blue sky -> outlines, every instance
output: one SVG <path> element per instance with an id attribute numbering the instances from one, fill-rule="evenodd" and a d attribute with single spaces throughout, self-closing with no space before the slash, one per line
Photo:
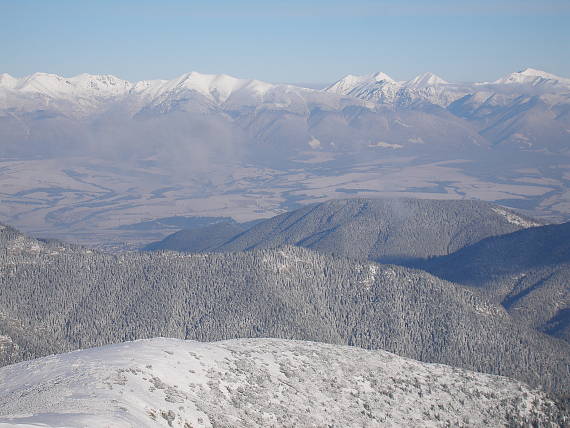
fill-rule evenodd
<path id="1" fill-rule="evenodd" d="M 407 79 L 425 71 L 432 71 L 451 81 L 491 80 L 528 66 L 570 78 L 570 0 L 390 1 L 377 0 L 327 1 L 268 0 L 264 1 L 217 1 L 143 0 L 131 1 L 1 0 L 0 5 L 0 70 L 19 77 L 39 70 L 69 76 L 83 72 L 112 74 L 131 80 L 173 77 L 192 70 L 208 73 L 221 73 L 276 82 L 331 82 L 349 73 L 358 74 L 383 71 L 398 79 Z"/>

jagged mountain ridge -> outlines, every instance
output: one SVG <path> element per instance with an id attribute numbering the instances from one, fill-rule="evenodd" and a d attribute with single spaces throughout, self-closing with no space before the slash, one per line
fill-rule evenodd
<path id="1" fill-rule="evenodd" d="M 297 87 L 290 85 L 276 85 L 252 79 L 241 79 L 222 74 L 213 75 L 190 72 L 170 80 L 151 80 L 132 83 L 109 75 L 95 75 L 83 74 L 69 78 L 47 73 L 37 73 L 18 79 L 5 74 L 0 79 L 1 106 L 5 108 L 11 107 L 10 100 L 16 100 L 20 97 L 31 102 L 43 101 L 46 108 L 54 101 L 81 105 L 83 100 L 94 99 L 102 102 L 92 105 L 100 107 L 103 102 L 119 101 L 126 102 L 134 113 L 142 111 L 147 112 L 153 110 L 165 112 L 166 106 L 182 101 L 188 101 L 188 97 L 194 97 L 193 102 L 216 106 L 226 104 L 240 106 L 255 105 L 259 103 L 268 102 L 275 98 L 280 102 L 290 94 L 290 96 L 310 99 L 312 94 L 317 96 L 320 91 Z M 326 99 L 336 102 L 340 97 L 326 96 Z M 90 110 L 80 109 L 76 113 L 90 114 Z M 22 104 L 21 108 L 26 110 L 26 104 Z M 37 108 L 41 106 L 29 106 L 29 108 Z M 71 115 L 71 110 L 64 110 Z"/>
<path id="2" fill-rule="evenodd" d="M 482 201 L 459 201 L 398 199 L 355 199 L 334 200 L 307 206 L 291 212 L 282 214 L 256 224 L 244 231 L 223 227 L 218 234 L 213 234 L 215 226 L 207 231 L 182 231 L 168 237 L 163 241 L 146 246 L 146 250 L 204 251 L 240 251 L 258 248 L 275 248 L 285 245 L 294 245 L 358 259 L 404 264 L 431 257 L 445 255 L 488 237 L 512 232 L 527 227 L 539 226 L 539 222 L 505 208 Z"/>
<path id="3" fill-rule="evenodd" d="M 467 89 L 460 89 L 432 73 L 424 73 L 408 81 L 396 81 L 384 73 L 379 72 L 371 75 L 361 76 L 348 75 L 326 88 L 325 91 L 338 94 L 354 96 L 354 97 L 383 104 L 393 104 L 399 106 L 409 106 L 416 101 L 425 101 L 441 107 L 445 107 L 455 100 L 464 96 Z"/>
<path id="4" fill-rule="evenodd" d="M 513 425 L 562 426 L 567 418 L 560 405 L 541 392 L 509 379 L 461 370 L 446 366 L 421 363 L 381 351 L 367 351 L 357 348 L 306 342 L 271 339 L 245 339 L 206 343 L 156 338 L 57 355 L 2 368 L 3 393 L 0 397 L 0 425 L 16 427 L 30 424 L 46 426 L 181 426 L 187 427 L 348 426 L 502 426 Z"/>
<path id="5" fill-rule="evenodd" d="M 406 82 L 397 82 L 392 79 L 377 80 L 370 76 L 348 76 L 327 88 L 329 92 L 354 96 L 360 99 L 412 109 L 423 109 L 426 103 L 444 108 L 456 116 L 467 120 L 483 136 L 495 144 L 507 143 L 524 148 L 531 148 L 541 141 L 550 150 L 557 150 L 567 148 L 570 104 L 570 79 L 561 77 L 535 69 L 528 68 L 521 71 L 512 73 L 493 82 L 484 82 L 471 84 L 447 82 L 435 75 L 426 73 Z"/>
<path id="6" fill-rule="evenodd" d="M 514 86 L 540 88 L 547 92 L 554 91 L 563 91 L 567 92 L 570 88 L 570 79 L 560 77 L 538 70 L 528 68 L 521 71 L 512 73 L 493 82 L 459 83 L 451 83 L 432 73 L 424 73 L 408 81 L 396 81 L 384 73 L 378 73 L 362 76 L 348 75 L 326 88 L 325 91 L 338 94 L 349 95 L 375 102 L 408 106 L 418 101 L 425 101 L 446 108 L 452 103 L 470 94 L 484 91 L 501 92 L 512 90 Z"/>
<path id="7" fill-rule="evenodd" d="M 7 74 L 0 75 L 0 107 L 17 111 L 32 111 L 42 109 L 64 112 L 68 116 L 92 114 L 114 100 L 127 104 L 130 114 L 166 113 L 183 105 L 195 104 L 189 111 L 217 108 L 223 107 L 224 110 L 265 105 L 273 109 L 299 111 L 317 106 L 335 110 L 350 105 L 372 108 L 368 102 L 408 107 L 419 101 L 445 108 L 465 97 L 471 97 L 479 93 L 501 93 L 515 86 L 524 92 L 525 84 L 535 92 L 539 87 L 547 92 L 556 91 L 569 92 L 570 80 L 533 69 L 526 69 L 490 83 L 458 84 L 450 83 L 431 73 L 424 73 L 408 81 L 395 81 L 384 73 L 380 72 L 365 76 L 347 76 L 323 90 L 308 89 L 289 85 L 273 84 L 252 79 L 241 79 L 226 75 L 211 75 L 194 72 L 184 74 L 171 80 L 140 81 L 132 83 L 110 75 L 97 75 L 83 74 L 69 78 L 47 73 L 37 73 L 17 79 Z M 352 99 L 342 99 L 347 95 Z"/>
<path id="8" fill-rule="evenodd" d="M 453 87 L 462 85 L 469 86 L 503 85 L 558 86 L 570 87 L 570 79 L 560 77 L 543 71 L 528 68 L 521 71 L 512 73 L 493 82 L 476 82 L 472 84 L 461 84 L 451 83 L 432 73 L 423 73 L 408 81 L 396 81 L 383 72 L 379 72 L 363 76 L 348 75 L 321 91 L 287 85 L 273 84 L 253 79 L 242 79 L 223 74 L 205 74 L 193 71 L 170 80 L 144 80 L 136 82 L 130 82 L 111 75 L 94 75 L 86 73 L 71 77 L 65 77 L 54 74 L 40 72 L 17 79 L 6 73 L 0 74 L 0 89 L 7 92 L 12 91 L 17 93 L 42 95 L 53 98 L 119 97 L 129 95 L 139 95 L 143 97 L 156 99 L 163 97 L 168 93 L 175 93 L 182 90 L 193 90 L 207 97 L 212 101 L 223 103 L 235 94 L 241 91 L 262 97 L 269 91 L 278 87 L 309 92 L 327 92 L 336 94 L 347 95 L 362 92 L 362 85 L 392 85 L 397 88 L 418 89 L 430 87 L 446 86 Z"/>
<path id="9" fill-rule="evenodd" d="M 208 254 L 154 253 L 129 253 L 117 256 L 31 240 L 32 245 L 23 245 L 21 235 L 5 239 L 0 254 L 0 311 L 23 327 L 10 330 L 10 342 L 21 349 L 19 356 L 42 356 L 58 348 L 58 352 L 142 338 L 162 336 L 209 341 L 242 337 L 272 337 L 354 345 L 372 349 L 382 349 L 422 361 L 435 362 L 512 377 L 547 390 L 563 392 L 569 382 L 567 368 L 570 363 L 570 344 L 550 337 L 512 320 L 505 310 L 468 288 L 447 282 L 417 270 L 334 257 L 295 247 L 239 253 Z M 2 355 L 4 363 L 13 362 L 17 355 Z"/>

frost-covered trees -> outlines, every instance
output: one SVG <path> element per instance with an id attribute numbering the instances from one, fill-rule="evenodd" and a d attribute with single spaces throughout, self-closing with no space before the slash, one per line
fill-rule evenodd
<path id="1" fill-rule="evenodd" d="M 7 251 L 0 252 L 0 334 L 7 336 L 21 349 L 17 357 L 4 355 L 5 362 L 60 351 L 142 338 L 164 336 L 208 341 L 241 337 L 270 337 L 302 339 L 388 350 L 417 360 L 437 362 L 513 377 L 550 390 L 563 390 L 569 383 L 570 346 L 513 321 L 504 309 L 467 288 L 444 281 L 421 271 L 330 256 L 295 247 L 225 254 L 131 253 L 115 256 L 54 243 L 43 243 L 12 233 L 2 244 Z"/>

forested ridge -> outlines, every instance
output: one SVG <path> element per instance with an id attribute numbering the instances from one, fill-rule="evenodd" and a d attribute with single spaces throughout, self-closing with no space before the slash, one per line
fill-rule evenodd
<path id="1" fill-rule="evenodd" d="M 146 246 L 147 250 L 208 251 L 227 252 L 249 250 L 259 248 L 276 248 L 286 245 L 293 245 L 354 258 L 401 264 L 409 264 L 430 257 L 446 255 L 488 237 L 513 232 L 522 228 L 539 225 L 537 221 L 505 208 L 487 202 L 472 200 L 440 200 L 395 198 L 373 199 L 354 198 L 329 201 L 310 205 L 264 220 L 242 231 L 231 225 L 217 229 L 179 231 L 160 242 Z"/>
<path id="2" fill-rule="evenodd" d="M 470 289 L 437 278 L 423 271 L 323 254 L 297 247 L 214 254 L 186 254 L 173 252 L 106 254 L 53 242 L 44 243 L 28 238 L 9 228 L 0 230 L 0 310 L 3 318 L 2 331 L 13 352 L 4 352 L 4 363 L 61 351 L 135 339 L 162 336 L 208 341 L 244 337 L 271 337 L 309 340 L 387 350 L 407 357 L 509 376 L 549 390 L 565 391 L 569 383 L 570 345 L 515 322 L 503 308 Z"/>
<path id="3" fill-rule="evenodd" d="M 262 221 L 250 227 L 229 224 L 195 230 L 183 230 L 147 247 L 147 249 L 169 249 L 194 252 L 208 251 L 227 252 L 294 245 L 313 249 L 323 253 L 341 255 L 356 259 L 389 262 L 426 270 L 444 279 L 474 287 L 494 302 L 504 307 L 516 320 L 545 333 L 570 341 L 570 269 L 570 223 L 559 225 L 543 225 L 538 221 L 503 207 L 482 201 L 462 200 L 363 199 L 356 198 L 315 204 Z"/>
<path id="4" fill-rule="evenodd" d="M 502 305 L 517 320 L 546 333 L 570 341 L 570 223 L 530 228 L 501 236 L 491 237 L 461 249 L 452 254 L 422 262 L 417 265 L 442 278 L 471 286 L 485 294 L 488 298 Z"/>

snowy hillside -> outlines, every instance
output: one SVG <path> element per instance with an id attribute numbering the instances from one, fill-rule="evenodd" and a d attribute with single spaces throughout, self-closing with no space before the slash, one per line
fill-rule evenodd
<path id="1" fill-rule="evenodd" d="M 306 342 L 271 339 L 243 339 L 211 343 L 165 339 L 152 339 L 114 345 L 47 357 L 2 368 L 0 372 L 4 392 L 0 397 L 0 427 L 32 426 L 55 427 L 69 426 L 128 427 L 161 426 L 188 427 L 351 426 L 496 426 L 534 421 L 542 426 L 548 422 L 555 426 L 562 420 L 555 403 L 546 398 L 544 394 L 507 378 L 474 373 L 446 366 L 421 363 L 381 351 L 367 351 L 357 348 Z"/>

